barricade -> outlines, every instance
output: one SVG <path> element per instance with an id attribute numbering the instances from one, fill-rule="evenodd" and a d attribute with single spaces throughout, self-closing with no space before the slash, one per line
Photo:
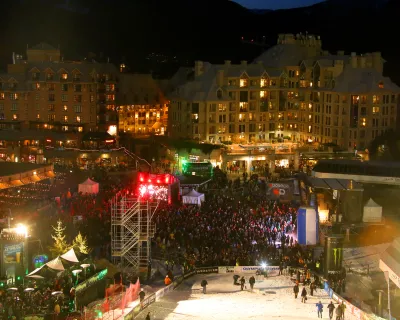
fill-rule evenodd
<path id="1" fill-rule="evenodd" d="M 325 290 L 329 295 L 332 299 L 340 304 L 343 302 L 346 307 L 347 312 L 351 313 L 357 320 L 384 320 L 384 319 L 374 314 L 370 314 L 363 311 L 352 304 L 336 293 L 329 286 L 328 282 L 324 280 L 324 288 Z"/>

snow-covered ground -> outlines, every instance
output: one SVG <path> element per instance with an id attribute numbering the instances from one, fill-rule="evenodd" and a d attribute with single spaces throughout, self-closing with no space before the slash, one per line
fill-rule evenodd
<path id="1" fill-rule="evenodd" d="M 294 299 L 293 290 L 293 284 L 289 278 L 285 276 L 271 277 L 265 280 L 257 280 L 254 292 L 250 292 L 248 282 L 250 275 L 245 275 L 248 290 L 240 291 L 240 286 L 233 286 L 233 274 L 213 274 L 209 275 L 197 275 L 184 281 L 177 289 L 169 293 L 160 300 L 141 312 L 137 319 L 144 319 L 150 311 L 151 319 L 164 320 L 178 319 L 217 319 L 221 320 L 248 319 L 266 319 L 295 320 L 317 319 L 316 302 L 321 301 L 324 305 L 323 319 L 329 319 L 326 306 L 331 300 L 322 289 L 317 290 L 313 297 L 309 296 L 305 304 L 301 303 L 301 298 Z M 200 283 L 204 279 L 208 280 L 207 293 L 202 295 Z M 352 320 L 356 318 L 346 313 L 345 320 Z"/>

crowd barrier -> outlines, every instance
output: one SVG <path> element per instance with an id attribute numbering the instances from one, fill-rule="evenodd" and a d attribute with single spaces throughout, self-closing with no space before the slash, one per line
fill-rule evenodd
<path id="1" fill-rule="evenodd" d="M 332 288 L 330 288 L 328 282 L 324 280 L 324 289 L 333 300 L 340 304 L 343 303 L 346 307 L 346 311 L 353 315 L 357 320 L 384 320 L 384 318 L 382 318 L 374 314 L 368 313 L 363 311 L 349 302 L 338 294 L 334 292 Z"/>
<path id="2" fill-rule="evenodd" d="M 131 320 L 136 318 L 139 313 L 153 303 L 158 301 L 169 292 L 172 291 L 182 283 L 186 279 L 194 275 L 199 274 L 224 273 L 246 273 L 253 274 L 262 267 L 258 266 L 224 266 L 222 267 L 203 267 L 195 268 L 175 277 L 173 282 L 169 285 L 146 297 L 140 304 L 138 300 L 132 301 L 129 312 L 124 313 L 120 310 L 117 310 L 123 300 L 126 293 L 121 293 L 116 296 L 109 298 L 109 308 L 111 311 L 104 315 L 98 312 L 101 304 L 97 304 L 90 308 L 86 308 L 85 316 L 85 320 L 93 320 L 97 319 L 110 320 Z M 279 274 L 279 266 L 267 266 L 262 269 L 268 272 L 266 274 L 273 276 Z"/>

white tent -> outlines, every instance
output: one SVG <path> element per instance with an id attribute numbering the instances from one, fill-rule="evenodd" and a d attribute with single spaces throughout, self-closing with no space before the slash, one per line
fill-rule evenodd
<path id="1" fill-rule="evenodd" d="M 64 265 L 60 257 L 58 257 L 54 259 L 45 264 L 47 267 L 53 270 L 60 271 L 64 271 L 65 269 Z"/>
<path id="2" fill-rule="evenodd" d="M 76 263 L 80 262 L 79 261 L 73 248 L 71 248 L 71 249 L 59 257 L 69 262 Z"/>
<path id="3" fill-rule="evenodd" d="M 363 218 L 363 222 L 381 222 L 382 218 L 382 207 L 371 199 L 369 199 L 367 203 L 364 206 Z"/>
<path id="4" fill-rule="evenodd" d="M 186 204 L 195 204 L 201 206 L 201 204 L 205 199 L 205 198 L 204 194 L 200 193 L 195 190 L 191 190 L 190 192 L 184 195 L 183 196 L 183 203 Z"/>
<path id="5" fill-rule="evenodd" d="M 96 182 L 88 178 L 87 180 L 80 184 L 79 183 L 78 191 L 79 193 L 88 194 L 97 194 L 99 191 L 99 183 Z"/>

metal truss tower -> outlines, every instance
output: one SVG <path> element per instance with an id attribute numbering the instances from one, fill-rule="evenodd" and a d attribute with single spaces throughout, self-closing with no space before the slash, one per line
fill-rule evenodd
<path id="1" fill-rule="evenodd" d="M 126 268 L 133 273 L 137 275 L 146 273 L 151 255 L 151 239 L 154 235 L 155 231 L 155 224 L 151 221 L 154 214 L 158 207 L 159 202 L 155 201 L 142 201 L 138 198 L 128 195 L 124 196 L 117 196 L 112 200 L 111 209 L 111 251 L 113 263 L 118 264 L 123 268 Z"/>

